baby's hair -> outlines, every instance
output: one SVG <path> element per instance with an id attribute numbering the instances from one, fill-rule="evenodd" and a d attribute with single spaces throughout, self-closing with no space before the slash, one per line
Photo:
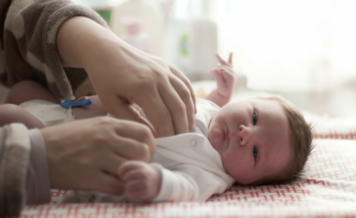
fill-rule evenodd
<path id="1" fill-rule="evenodd" d="M 289 136 L 291 146 L 293 150 L 293 154 L 294 158 L 290 162 L 286 168 L 278 175 L 266 177 L 259 180 L 250 185 L 259 185 L 276 184 L 287 183 L 300 178 L 306 162 L 313 148 L 312 141 L 312 129 L 311 125 L 306 122 L 303 116 L 296 107 L 279 98 L 275 97 L 270 97 L 268 98 L 258 98 L 264 100 L 269 100 L 277 102 L 281 105 L 287 117 L 289 126 Z"/>

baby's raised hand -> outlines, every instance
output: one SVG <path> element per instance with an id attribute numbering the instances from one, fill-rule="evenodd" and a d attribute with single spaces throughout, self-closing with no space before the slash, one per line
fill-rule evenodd
<path id="1" fill-rule="evenodd" d="M 230 98 L 232 94 L 236 81 L 237 77 L 237 73 L 234 70 L 232 66 L 232 61 L 233 53 L 230 53 L 228 62 L 227 62 L 221 58 L 219 54 L 216 54 L 217 61 L 222 65 L 212 70 L 208 73 L 213 74 L 217 83 L 217 90 L 218 94 L 224 97 Z"/>
<path id="2" fill-rule="evenodd" d="M 118 172 L 120 177 L 125 183 L 125 187 L 127 194 L 128 200 L 133 201 L 148 201 L 154 199 L 158 194 L 160 190 L 161 184 L 161 174 L 158 170 L 146 163 L 141 161 L 127 161 L 121 165 Z"/>
<path id="3" fill-rule="evenodd" d="M 221 58 L 217 53 L 216 56 L 217 59 L 221 65 L 215 69 L 211 70 L 209 73 L 214 75 L 215 79 L 217 83 L 217 88 L 212 91 L 206 98 L 206 99 L 211 101 L 221 107 L 225 106 L 229 102 L 232 95 L 235 87 L 238 88 L 246 88 L 247 80 L 246 75 L 242 73 L 235 72 L 232 66 L 232 53 L 230 53 L 229 58 L 227 62 Z"/>

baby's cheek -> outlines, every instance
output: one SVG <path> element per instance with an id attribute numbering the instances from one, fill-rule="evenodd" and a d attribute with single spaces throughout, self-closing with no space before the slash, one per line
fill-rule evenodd
<path id="1" fill-rule="evenodd" d="M 240 150 L 235 148 L 235 149 L 230 150 L 229 155 L 226 155 L 223 159 L 223 164 L 225 169 L 228 173 L 230 175 L 239 183 L 242 184 L 249 184 L 253 182 L 256 173 L 254 169 L 253 164 L 249 158 L 244 152 Z"/>

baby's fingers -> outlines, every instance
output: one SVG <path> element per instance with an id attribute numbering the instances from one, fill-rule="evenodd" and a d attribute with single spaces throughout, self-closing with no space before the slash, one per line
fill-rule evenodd
<path id="1" fill-rule="evenodd" d="M 219 63 L 222 65 L 232 66 L 232 59 L 233 55 L 232 54 L 234 53 L 230 53 L 228 62 L 227 62 L 221 58 L 221 56 L 217 53 L 216 52 L 216 57 Z"/>
<path id="2" fill-rule="evenodd" d="M 143 168 L 143 165 L 144 163 L 140 161 L 126 161 L 120 166 L 118 172 L 119 178 L 125 182 L 126 182 L 128 178 L 127 178 L 131 171 L 132 172 L 133 172 L 138 169 Z"/>
<path id="3" fill-rule="evenodd" d="M 232 68 L 225 66 L 220 66 L 218 69 L 218 71 L 223 75 L 221 76 L 232 78 L 236 78 L 237 74 L 236 73 Z"/>
<path id="4" fill-rule="evenodd" d="M 214 77 L 217 83 L 217 86 L 220 87 L 224 87 L 226 82 L 224 78 L 220 69 L 214 69 L 210 71 L 209 70 L 209 74 L 212 74 Z"/>
<path id="5" fill-rule="evenodd" d="M 229 59 L 228 62 L 231 66 L 232 64 L 233 52 L 232 54 L 232 51 L 229 55 Z"/>

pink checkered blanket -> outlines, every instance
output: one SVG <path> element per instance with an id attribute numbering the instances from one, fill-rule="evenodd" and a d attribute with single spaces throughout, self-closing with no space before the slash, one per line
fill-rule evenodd
<path id="1" fill-rule="evenodd" d="M 52 203 L 48 205 L 34 206 L 27 207 L 22 213 L 21 217 L 150 217 L 154 218 L 159 217 L 166 218 L 181 217 L 250 217 L 254 216 L 263 217 L 289 216 L 294 217 L 327 217 L 331 216 L 342 217 L 356 217 L 356 139 L 356 125 L 356 120 L 317 121 L 314 128 L 315 148 L 306 165 L 305 175 L 303 179 L 284 185 L 264 186 L 256 187 L 235 185 L 222 194 L 213 196 L 206 202 L 161 203 L 151 204 L 120 203 L 114 204 L 58 204 L 66 192 L 61 190 L 52 190 Z"/>

